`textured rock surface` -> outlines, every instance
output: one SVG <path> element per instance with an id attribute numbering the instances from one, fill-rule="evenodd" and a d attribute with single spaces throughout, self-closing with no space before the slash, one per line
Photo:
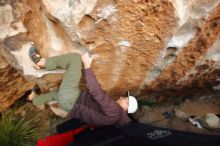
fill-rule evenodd
<path id="1" fill-rule="evenodd" d="M 0 112 L 1 112 L 6 109 L 6 108 L 12 104 L 28 90 L 30 90 L 33 86 L 34 85 L 30 83 L 13 68 L 9 65 L 1 54 L 0 52 L 0 75 L 1 73 L 0 80 L 0 106 Z"/>
<path id="2" fill-rule="evenodd" d="M 58 0 L 22 0 L 14 1 L 4 0 L 0 2 L 0 38 L 2 47 L 1 52 L 11 66 L 17 70 L 26 78 L 30 81 L 35 82 L 45 91 L 53 89 L 60 81 L 62 71 L 57 71 L 49 72 L 44 70 L 38 71 L 32 67 L 32 63 L 28 57 L 28 48 L 32 45 L 36 46 L 44 57 L 48 57 L 71 52 L 75 52 L 86 51 L 79 44 L 79 43 L 86 47 L 87 51 L 91 51 L 99 56 L 94 62 L 92 67 L 97 78 L 104 90 L 114 97 L 129 89 L 134 94 L 139 96 L 139 98 L 149 98 L 161 95 L 166 97 L 189 96 L 198 90 L 205 89 L 210 92 L 212 89 L 219 90 L 219 86 L 220 44 L 219 35 L 220 37 L 220 0 L 150 0 L 146 1 L 142 0 Z"/>

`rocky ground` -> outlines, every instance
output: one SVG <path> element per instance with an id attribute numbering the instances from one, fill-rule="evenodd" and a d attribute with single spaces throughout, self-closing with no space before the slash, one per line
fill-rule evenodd
<path id="1" fill-rule="evenodd" d="M 190 116 L 201 116 L 207 113 L 212 113 L 219 114 L 220 112 L 220 96 L 202 96 L 204 97 L 197 98 L 187 99 L 177 104 L 172 101 L 168 101 L 159 103 L 147 102 L 141 104 L 143 104 L 140 109 L 134 116 L 135 119 L 138 119 L 139 122 L 144 123 L 150 124 L 155 126 L 173 129 L 177 130 L 194 132 L 198 133 L 215 134 L 220 135 L 220 129 L 212 130 L 204 129 L 200 129 L 191 124 L 188 120 L 189 115 Z M 168 113 L 172 116 L 170 118 L 166 118 L 164 115 Z"/>
<path id="2" fill-rule="evenodd" d="M 199 129 L 188 122 L 187 117 L 191 115 L 197 116 L 202 115 L 206 113 L 210 113 L 220 114 L 220 96 L 214 96 L 210 97 L 206 96 L 208 97 L 203 97 L 184 100 L 177 104 L 173 100 L 169 102 L 169 100 L 157 103 L 153 101 L 140 101 L 140 107 L 138 111 L 132 117 L 136 120 L 142 123 L 145 123 L 160 127 L 163 127 L 178 130 L 185 131 L 189 131 L 198 133 L 213 134 L 220 135 L 220 129 L 215 130 Z M 23 97 L 14 104 L 11 108 L 16 108 L 18 112 L 22 112 L 24 113 L 31 110 L 39 114 L 40 123 L 41 127 L 40 126 L 42 137 L 48 136 L 56 133 L 56 126 L 61 123 L 67 120 L 54 115 L 47 105 L 43 111 L 34 106 L 31 102 L 28 102 L 24 99 L 27 97 Z M 163 114 L 169 111 L 173 117 L 167 119 Z"/>

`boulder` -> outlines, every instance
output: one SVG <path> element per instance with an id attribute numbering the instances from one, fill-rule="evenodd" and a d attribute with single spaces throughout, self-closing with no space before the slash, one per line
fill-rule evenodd
<path id="1" fill-rule="evenodd" d="M 48 71 L 34 69 L 31 61 L 28 56 L 28 51 L 31 46 L 37 47 L 43 57 L 49 57 L 74 52 L 90 51 L 98 56 L 92 64 L 92 68 L 102 88 L 114 98 L 122 94 L 127 90 L 141 99 L 145 99 L 161 95 L 165 97 L 188 96 L 201 89 L 215 90 L 219 83 L 219 71 L 220 51 L 219 47 L 220 25 L 220 0 L 188 0 L 184 1 L 174 0 L 150 0 L 146 1 L 140 0 L 55 0 L 28 0 L 10 1 L 6 0 L 0 2 L 0 33 L 1 53 L 7 61 L 8 67 L 12 69 L 20 75 L 24 77 L 28 84 L 38 84 L 44 92 L 56 89 L 61 81 L 63 70 Z M 8 89 L 8 91 L 13 93 L 14 87 Z M 8 72 L 4 75 L 10 77 L 11 73 Z M 82 86 L 86 82 L 82 79 Z M 0 82 L 2 86 L 6 82 Z"/>

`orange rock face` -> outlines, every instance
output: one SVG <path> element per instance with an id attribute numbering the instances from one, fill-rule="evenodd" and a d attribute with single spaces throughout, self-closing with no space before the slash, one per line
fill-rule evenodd
<path id="1" fill-rule="evenodd" d="M 5 61 L 4 57 L 0 54 L 0 75 L 1 73 L 0 80 L 1 83 L 0 88 L 0 104 L 1 104 L 0 108 L 0 112 L 4 111 L 7 107 L 11 105 L 19 98 L 28 90 L 30 90 L 33 86 L 33 84 L 29 82 L 22 76 L 13 68 Z"/>
<path id="2" fill-rule="evenodd" d="M 178 0 L 113 0 L 80 0 L 76 1 L 72 0 L 67 1 L 59 0 L 55 1 L 51 0 L 22 0 L 14 2 L 6 1 L 0 3 L 1 30 L 0 35 L 0 39 L 2 46 L 1 52 L 11 66 L 13 67 L 26 78 L 33 83 L 37 83 L 45 92 L 59 85 L 62 76 L 52 73 L 58 73 L 57 71 L 49 72 L 44 70 L 38 71 L 33 68 L 32 63 L 28 57 L 28 48 L 33 45 L 39 49 L 42 56 L 47 57 L 73 52 L 89 51 L 99 56 L 93 63 L 92 68 L 102 88 L 110 94 L 114 99 L 128 90 L 142 99 L 161 96 L 161 97 L 192 96 L 197 91 L 204 89 L 211 92 L 214 88 L 218 93 L 219 76 L 220 46 L 219 34 L 220 24 L 219 18 L 220 14 L 220 0 L 188 0 L 183 2 Z M 82 87 L 86 84 L 82 79 Z"/>

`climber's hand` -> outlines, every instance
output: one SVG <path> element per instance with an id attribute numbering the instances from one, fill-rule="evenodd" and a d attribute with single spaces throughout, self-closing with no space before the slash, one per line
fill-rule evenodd
<path id="1" fill-rule="evenodd" d="M 89 54 L 88 52 L 81 55 L 81 57 L 82 61 L 84 65 L 85 70 L 86 69 L 91 67 L 92 62 L 95 57 L 95 55 Z"/>

